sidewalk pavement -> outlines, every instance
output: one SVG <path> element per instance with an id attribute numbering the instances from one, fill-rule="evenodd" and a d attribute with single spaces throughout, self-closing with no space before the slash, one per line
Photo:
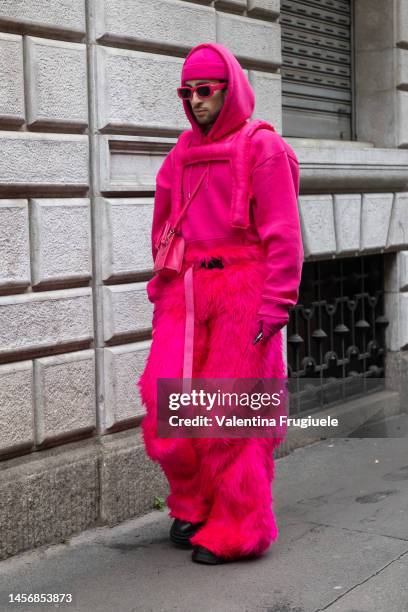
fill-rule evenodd
<path id="1" fill-rule="evenodd" d="M 274 484 L 274 506 L 281 535 L 262 559 L 206 567 L 191 562 L 191 552 L 174 548 L 167 539 L 170 522 L 166 512 L 156 511 L 142 518 L 129 521 L 113 528 L 99 528 L 73 537 L 65 544 L 43 548 L 0 562 L 0 608 L 2 612 L 60 609 L 82 612 L 160 612 L 164 611 L 243 612 L 408 612 L 408 438 L 355 438 L 326 440 L 298 450 L 276 462 L 276 476 Z M 73 604 L 8 604 L 8 593 L 51 593 L 73 593 Z M 394 419 L 391 431 L 407 431 L 408 414 Z"/>

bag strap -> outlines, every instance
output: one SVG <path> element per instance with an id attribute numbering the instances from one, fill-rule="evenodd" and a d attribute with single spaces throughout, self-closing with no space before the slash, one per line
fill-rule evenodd
<path id="1" fill-rule="evenodd" d="M 173 226 L 173 230 L 176 231 L 177 228 L 180 221 L 188 207 L 191 202 L 195 196 L 204 179 L 208 172 L 208 165 L 200 178 L 191 195 L 187 202 L 184 205 L 176 219 Z"/>
<path id="2" fill-rule="evenodd" d="M 267 129 L 271 131 L 276 131 L 272 125 L 265 121 L 257 119 L 246 123 L 239 133 L 235 149 L 235 157 L 233 169 L 234 175 L 234 186 L 230 217 L 232 226 L 245 229 L 249 226 L 250 222 L 249 211 L 249 200 L 251 196 L 250 165 L 251 138 L 258 129 Z"/>

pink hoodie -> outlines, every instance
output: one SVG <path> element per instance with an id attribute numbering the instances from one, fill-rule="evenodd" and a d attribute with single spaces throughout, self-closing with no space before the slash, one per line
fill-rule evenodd
<path id="1" fill-rule="evenodd" d="M 252 137 L 250 158 L 252 191 L 250 225 L 247 229 L 233 228 L 230 221 L 230 210 L 232 187 L 231 174 L 228 161 L 203 162 L 185 167 L 182 184 L 184 197 L 188 197 L 201 177 L 204 169 L 208 165 L 207 178 L 200 187 L 181 222 L 181 230 L 187 244 L 199 241 L 209 242 L 222 238 L 238 240 L 246 244 L 262 241 L 266 250 L 268 271 L 262 294 L 262 305 L 258 313 L 259 317 L 267 316 L 269 321 L 286 322 L 289 308 L 297 303 L 304 254 L 302 243 L 297 201 L 299 190 L 299 163 L 293 150 L 277 132 L 261 129 Z M 220 44 L 204 43 L 193 48 L 186 59 L 196 50 L 203 47 L 210 47 L 220 53 L 228 68 L 228 88 L 223 107 L 209 132 L 206 136 L 195 119 L 188 101 L 181 102 L 192 127 L 193 132 L 191 146 L 231 141 L 251 116 L 254 108 L 254 93 L 239 63 L 232 53 Z M 172 181 L 174 174 L 174 147 L 164 161 L 157 175 L 154 212 L 152 230 L 152 244 L 156 242 L 162 226 L 170 215 Z M 155 277 L 148 284 L 149 300 L 155 301 L 154 293 Z M 153 258 L 157 252 L 152 245 Z"/>

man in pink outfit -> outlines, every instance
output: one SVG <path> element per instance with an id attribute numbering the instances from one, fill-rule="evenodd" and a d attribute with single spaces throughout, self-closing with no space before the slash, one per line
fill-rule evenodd
<path id="1" fill-rule="evenodd" d="M 147 454 L 160 464 L 169 482 L 170 490 L 167 502 L 173 522 L 169 535 L 174 543 L 193 547 L 193 561 L 214 564 L 262 554 L 279 535 L 272 508 L 271 487 L 274 474 L 273 449 L 282 441 L 274 438 L 160 438 L 157 434 L 157 379 L 186 377 L 186 353 L 192 352 L 191 378 L 285 378 L 281 328 L 288 322 L 288 309 L 297 303 L 303 260 L 303 251 L 297 203 L 299 188 L 299 165 L 294 150 L 272 129 L 257 129 L 251 136 L 249 146 L 239 158 L 242 137 L 254 110 L 254 93 L 239 63 L 231 52 L 220 44 L 200 44 L 191 50 L 183 65 L 179 95 L 192 130 L 183 134 L 165 159 L 158 173 L 152 229 L 152 254 L 155 259 L 160 231 L 167 220 L 173 218 L 186 200 L 199 187 L 181 222 L 181 230 L 186 246 L 181 274 L 170 279 L 158 273 L 148 284 L 148 298 L 154 303 L 153 338 L 145 368 L 138 382 L 142 400 L 147 410 L 142 425 Z M 189 344 L 187 319 L 192 325 L 193 349 Z M 192 284 L 185 281 L 190 270 L 193 278 Z"/>

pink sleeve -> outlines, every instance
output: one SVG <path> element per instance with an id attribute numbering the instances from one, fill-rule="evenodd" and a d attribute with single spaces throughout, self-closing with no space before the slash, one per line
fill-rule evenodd
<path id="1" fill-rule="evenodd" d="M 254 167 L 252 174 L 252 191 L 253 195 L 252 206 L 254 222 L 260 237 L 266 248 L 268 270 L 263 289 L 261 306 L 258 314 L 260 318 L 264 315 L 280 321 L 288 320 L 288 309 L 297 303 L 304 255 L 297 201 L 299 190 L 299 162 L 290 146 L 274 154 Z"/>
<path id="2" fill-rule="evenodd" d="M 172 149 L 166 157 L 156 177 L 156 188 L 154 202 L 154 207 L 151 234 L 151 246 L 153 262 L 155 258 L 157 250 L 154 246 L 160 234 L 162 227 L 169 217 L 171 209 L 171 193 L 172 161 Z M 157 274 L 147 282 L 146 290 L 149 301 L 153 303 L 157 300 L 163 287 L 163 279 Z"/>
<path id="3" fill-rule="evenodd" d="M 153 260 L 154 260 L 156 254 L 156 250 L 154 246 L 160 234 L 161 229 L 169 217 L 171 208 L 171 180 L 173 171 L 172 154 L 173 148 L 166 157 L 156 177 L 156 188 L 154 202 L 154 208 L 151 235 L 152 244 L 151 244 Z"/>

